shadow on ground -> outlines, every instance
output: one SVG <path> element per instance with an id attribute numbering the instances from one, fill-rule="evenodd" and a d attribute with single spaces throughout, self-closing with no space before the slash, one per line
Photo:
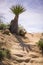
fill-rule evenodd
<path id="1" fill-rule="evenodd" d="M 28 53 L 29 51 L 30 49 L 31 51 L 31 46 L 29 44 L 25 44 L 25 43 L 22 39 L 20 35 L 18 35 L 14 34 L 16 38 L 19 42 L 19 44 L 22 48 L 24 52 L 25 48 Z"/>

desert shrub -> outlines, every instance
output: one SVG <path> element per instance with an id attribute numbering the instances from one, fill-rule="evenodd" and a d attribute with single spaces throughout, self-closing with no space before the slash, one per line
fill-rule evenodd
<path id="1" fill-rule="evenodd" d="M 7 49 L 3 49 L 5 48 L 1 49 L 0 50 L 0 60 L 2 60 L 4 58 L 10 58 L 11 56 L 10 51 Z"/>
<path id="2" fill-rule="evenodd" d="M 6 28 L 6 24 L 2 23 L 1 25 L 0 23 L 0 30 L 2 30 Z"/>
<path id="3" fill-rule="evenodd" d="M 43 52 L 43 39 L 41 38 L 37 43 L 39 48 L 42 50 L 42 54 Z"/>
<path id="4" fill-rule="evenodd" d="M 19 25 L 18 30 L 19 35 L 23 36 L 24 37 L 26 33 L 26 31 L 21 25 L 20 27 Z"/>
<path id="5" fill-rule="evenodd" d="M 2 50 L 0 50 L 0 62 L 2 60 L 4 56 Z"/>
<path id="6" fill-rule="evenodd" d="M 0 30 L 7 29 L 9 29 L 10 25 L 10 24 L 1 23 L 0 26 Z"/>

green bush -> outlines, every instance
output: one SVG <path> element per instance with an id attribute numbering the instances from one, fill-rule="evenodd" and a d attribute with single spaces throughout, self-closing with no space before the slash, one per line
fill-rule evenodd
<path id="1" fill-rule="evenodd" d="M 41 48 L 43 48 L 43 39 L 40 39 L 38 42 L 38 46 Z"/>
<path id="2" fill-rule="evenodd" d="M 1 60 L 5 57 L 6 58 L 10 58 L 11 56 L 10 51 L 7 49 L 3 49 L 5 48 L 1 49 L 0 50 L 0 60 Z"/>
<path id="3" fill-rule="evenodd" d="M 2 30 L 6 28 L 6 24 L 2 23 L 0 25 L 0 30 Z"/>
<path id="4" fill-rule="evenodd" d="M 42 54 L 43 52 L 43 39 L 41 38 L 37 43 L 39 48 L 42 50 Z"/>
<path id="5" fill-rule="evenodd" d="M 4 55 L 1 49 L 0 51 L 0 61 L 3 59 Z"/>

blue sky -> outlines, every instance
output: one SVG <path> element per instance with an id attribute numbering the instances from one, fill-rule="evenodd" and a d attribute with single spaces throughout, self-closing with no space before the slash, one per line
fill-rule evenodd
<path id="1" fill-rule="evenodd" d="M 23 5 L 26 10 L 26 11 L 19 16 L 19 25 L 20 23 L 23 27 L 24 26 L 25 29 L 29 32 L 43 32 L 43 0 L 0 0 L 0 17 L 2 14 L 5 18 L 4 21 L 8 23 L 13 19 L 15 15 L 11 12 L 10 7 L 11 9 L 12 5 L 20 4 Z"/>

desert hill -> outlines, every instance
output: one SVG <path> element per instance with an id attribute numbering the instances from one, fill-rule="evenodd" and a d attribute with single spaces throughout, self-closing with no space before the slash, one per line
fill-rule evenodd
<path id="1" fill-rule="evenodd" d="M 12 34 L 10 32 L 10 35 L 4 34 L 0 32 L 0 45 L 2 48 L 6 48 L 10 50 L 11 55 L 11 59 L 7 59 L 5 58 L 1 63 L 0 61 L 0 65 L 43 65 L 43 58 L 40 50 L 39 49 L 39 48 L 36 43 L 37 42 L 38 42 L 40 38 L 43 38 L 43 37 L 42 33 L 37 33 L 31 34 L 33 33 L 27 33 L 24 39 L 23 37 L 22 37 L 18 35 Z"/>

